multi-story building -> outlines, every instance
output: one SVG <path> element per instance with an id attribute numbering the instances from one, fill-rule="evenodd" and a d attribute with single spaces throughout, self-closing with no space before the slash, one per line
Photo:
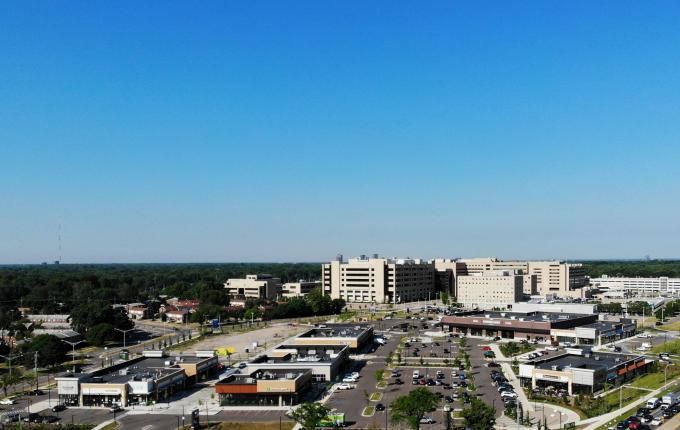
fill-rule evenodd
<path id="1" fill-rule="evenodd" d="M 433 264 L 419 259 L 408 259 L 379 258 L 376 254 L 371 258 L 362 255 L 358 258 L 352 258 L 345 262 L 340 259 L 322 265 L 322 291 L 334 298 L 340 298 L 350 302 L 385 303 L 397 303 L 434 298 L 435 277 Z"/>
<path id="2" fill-rule="evenodd" d="M 470 275 L 460 276 L 457 279 L 457 302 L 468 308 L 490 309 L 495 308 L 506 309 L 511 308 L 514 303 L 523 300 L 524 296 L 524 288 L 525 278 L 531 278 L 531 276 L 520 274 L 513 270 L 502 270 L 498 271 L 486 271 Z"/>
<path id="3" fill-rule="evenodd" d="M 456 280 L 458 276 L 466 275 L 467 272 L 465 264 L 459 261 L 452 259 L 435 259 L 430 262 L 434 264 L 435 272 L 435 287 L 436 291 L 446 292 L 454 298 L 457 297 L 457 287 Z"/>
<path id="4" fill-rule="evenodd" d="M 585 270 L 581 264 L 574 264 L 556 260 L 546 261 L 504 261 L 493 258 L 474 258 L 457 260 L 465 265 L 467 274 L 479 273 L 492 270 L 520 270 L 523 274 L 536 275 L 536 286 L 538 295 L 555 295 L 563 297 L 581 297 L 583 287 L 587 285 L 587 279 L 585 275 Z"/>
<path id="5" fill-rule="evenodd" d="M 610 277 L 604 274 L 602 277 L 589 279 L 592 285 L 606 293 L 619 293 L 623 297 L 651 297 L 663 295 L 666 296 L 676 296 L 680 295 L 680 278 L 670 278 L 666 277 L 648 278 L 620 277 Z"/>
<path id="6" fill-rule="evenodd" d="M 227 290 L 229 295 L 236 298 L 269 299 L 277 299 L 281 293 L 282 287 L 280 278 L 275 278 L 270 275 L 256 274 L 248 274 L 245 279 L 239 278 L 228 279 L 224 286 Z"/>
<path id="7" fill-rule="evenodd" d="M 301 280 L 297 282 L 284 283 L 282 287 L 282 296 L 287 298 L 303 296 L 315 289 L 321 287 L 321 281 L 309 281 Z"/>

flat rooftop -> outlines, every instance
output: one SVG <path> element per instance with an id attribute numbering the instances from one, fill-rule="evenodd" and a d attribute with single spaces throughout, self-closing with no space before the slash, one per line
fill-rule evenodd
<path id="1" fill-rule="evenodd" d="M 319 327 L 312 328 L 308 331 L 301 334 L 297 337 L 304 338 L 312 338 L 316 337 L 320 338 L 347 337 L 357 337 L 359 336 L 368 330 L 372 329 L 372 326 L 365 325 L 333 324 L 323 328 Z"/>
<path id="2" fill-rule="evenodd" d="M 206 358 L 193 356 L 181 356 L 180 361 L 176 357 L 145 357 L 127 362 L 121 363 L 96 371 L 83 381 L 85 383 L 123 383 L 131 380 L 158 379 L 183 370 L 177 365 L 180 363 L 197 363 L 206 360 Z"/>
<path id="3" fill-rule="evenodd" d="M 279 363 L 331 363 L 335 358 L 334 356 L 316 354 L 318 355 L 298 355 L 288 354 L 278 357 L 264 354 L 254 358 L 248 362 L 249 365 Z"/>
<path id="4" fill-rule="evenodd" d="M 520 312 L 485 311 L 484 311 L 480 311 L 472 314 L 460 315 L 453 315 L 458 317 L 473 318 L 485 318 L 527 321 L 538 322 L 555 322 L 586 317 L 592 317 L 592 315 L 584 314 L 550 312 L 537 311 L 524 313 Z M 446 321 L 447 317 L 443 317 L 442 321 Z"/>
<path id="5" fill-rule="evenodd" d="M 551 370 L 553 366 L 557 366 L 561 370 L 566 367 L 595 370 L 602 369 L 607 370 L 618 366 L 627 362 L 642 358 L 641 356 L 599 353 L 594 353 L 589 356 L 575 355 L 569 354 L 543 360 L 539 360 L 534 364 L 536 368 L 547 370 Z"/>
<path id="6" fill-rule="evenodd" d="M 249 384 L 255 384 L 259 380 L 294 380 L 312 371 L 308 369 L 275 369 L 269 370 L 260 370 L 249 373 L 234 373 L 219 381 L 217 384 L 232 384 L 236 385 Z"/>

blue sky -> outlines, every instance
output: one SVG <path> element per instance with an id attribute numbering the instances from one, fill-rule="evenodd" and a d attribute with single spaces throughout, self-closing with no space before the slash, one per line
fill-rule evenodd
<path id="1" fill-rule="evenodd" d="M 672 1 L 646 2 L 369 2 L 56 2 L 4 2 L 0 19 L 0 263 L 29 263 L 56 259 L 58 224 L 62 225 L 63 262 L 316 261 L 363 253 L 406 256 L 497 256 L 503 258 L 599 258 L 680 257 L 680 4 Z"/>

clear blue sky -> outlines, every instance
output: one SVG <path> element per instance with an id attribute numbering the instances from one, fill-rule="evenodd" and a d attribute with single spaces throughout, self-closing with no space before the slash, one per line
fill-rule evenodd
<path id="1" fill-rule="evenodd" d="M 674 1 L 528 2 L 279 2 L 15 2 L 4 2 L 0 12 L 0 263 L 28 263 L 54 260 L 57 255 L 57 225 L 62 224 L 63 262 L 316 261 L 362 253 L 407 256 L 497 256 L 503 258 L 596 258 L 679 257 L 680 233 L 680 3 Z"/>

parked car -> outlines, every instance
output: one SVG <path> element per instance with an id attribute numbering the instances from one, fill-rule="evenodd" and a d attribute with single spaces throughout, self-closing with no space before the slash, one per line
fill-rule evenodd
<path id="1" fill-rule="evenodd" d="M 511 391 L 504 391 L 502 392 L 501 393 L 501 397 L 517 398 L 518 397 L 517 394 Z"/>
<path id="2" fill-rule="evenodd" d="M 66 405 L 62 404 L 58 404 L 53 407 L 52 406 L 52 411 L 55 412 L 59 412 L 67 409 Z"/>
<path id="3" fill-rule="evenodd" d="M 116 413 L 121 412 L 124 410 L 120 405 L 114 404 L 109 409 L 110 412 L 112 413 Z"/>
<path id="4" fill-rule="evenodd" d="M 42 423 L 47 424 L 51 424 L 60 421 L 60 418 L 56 416 L 51 415 L 49 416 L 43 416 L 41 420 Z"/>
<path id="5" fill-rule="evenodd" d="M 28 393 L 29 395 L 34 396 L 44 395 L 46 393 L 42 390 L 38 389 L 34 389 Z"/>
<path id="6" fill-rule="evenodd" d="M 435 421 L 430 417 L 426 417 L 428 416 L 421 418 L 420 423 L 421 424 L 433 424 Z"/>
<path id="7" fill-rule="evenodd" d="M 354 388 L 353 385 L 352 385 L 348 383 L 342 383 L 337 386 L 337 390 L 350 390 Z"/>
<path id="8" fill-rule="evenodd" d="M 559 349 L 555 346 L 554 346 L 550 345 L 552 346 L 547 346 L 545 349 L 549 351 L 556 351 Z"/>
<path id="9" fill-rule="evenodd" d="M 11 399 L 7 398 L 5 399 L 0 400 L 0 405 L 11 405 L 15 404 L 15 401 Z"/>
<path id="10" fill-rule="evenodd" d="M 381 403 L 379 403 L 375 406 L 375 410 L 378 411 L 383 411 L 385 410 L 385 406 Z"/>

